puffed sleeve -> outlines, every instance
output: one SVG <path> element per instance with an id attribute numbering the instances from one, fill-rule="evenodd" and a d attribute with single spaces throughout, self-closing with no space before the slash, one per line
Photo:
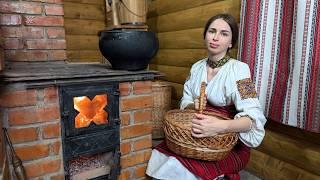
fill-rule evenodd
<path id="1" fill-rule="evenodd" d="M 189 74 L 186 79 L 183 90 L 183 95 L 181 99 L 180 105 L 180 109 L 184 109 L 186 108 L 188 104 L 194 103 L 192 88 L 193 87 L 194 89 L 193 85 L 192 85 L 196 77 L 194 76 L 196 76 L 194 72 L 196 67 L 198 63 L 195 63 L 191 68 Z"/>
<path id="2" fill-rule="evenodd" d="M 256 147 L 260 145 L 265 135 L 264 126 L 266 122 L 266 119 L 264 115 L 259 101 L 256 93 L 255 86 L 252 82 L 249 68 L 247 64 L 241 63 L 237 69 L 234 77 L 235 79 L 233 86 L 234 86 L 234 90 L 231 96 L 232 96 L 233 101 L 236 108 L 239 113 L 235 115 L 235 119 L 244 116 L 249 116 L 252 121 L 251 129 L 245 132 L 240 132 L 240 140 L 245 144 L 250 147 Z"/>
<path id="3" fill-rule="evenodd" d="M 180 109 L 185 109 L 188 104 L 193 103 L 194 103 L 194 99 L 199 95 L 199 87 L 202 81 L 203 77 L 203 67 L 205 67 L 205 63 L 206 61 L 207 60 L 203 59 L 192 65 L 190 72 L 184 84 L 183 93 L 180 104 Z M 197 94 L 198 92 L 198 95 L 195 94 Z"/>
<path id="4" fill-rule="evenodd" d="M 185 109 L 187 105 L 194 102 L 193 99 L 192 93 L 191 90 L 191 83 L 190 76 L 191 76 L 190 74 L 188 78 L 187 76 L 187 79 L 184 85 L 183 92 L 183 96 L 181 100 L 180 107 L 180 109 Z"/>

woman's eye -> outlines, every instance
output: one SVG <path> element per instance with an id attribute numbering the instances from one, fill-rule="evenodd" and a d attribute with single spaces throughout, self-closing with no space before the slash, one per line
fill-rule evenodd
<path id="1" fill-rule="evenodd" d="M 216 31 L 212 30 L 207 31 L 212 34 L 212 33 L 216 33 L 214 32 Z"/>

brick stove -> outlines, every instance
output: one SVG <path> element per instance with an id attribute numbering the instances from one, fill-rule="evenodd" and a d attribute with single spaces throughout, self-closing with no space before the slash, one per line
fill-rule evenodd
<path id="1" fill-rule="evenodd" d="M 18 155 L 22 160 L 29 179 L 68 179 L 70 172 L 68 161 L 80 156 L 92 161 L 92 154 L 105 157 L 110 155 L 100 155 L 99 153 L 113 152 L 111 156 L 115 157 L 110 173 L 115 176 L 109 179 L 116 179 L 119 168 L 117 163 L 119 159 L 121 167 L 121 174 L 118 179 L 144 179 L 146 164 L 151 153 L 151 127 L 152 93 L 151 80 L 160 75 L 155 71 L 139 71 L 133 72 L 112 70 L 104 65 L 92 64 L 80 65 L 61 63 L 22 63 L 7 64 L 5 72 L 1 74 L 3 86 L 0 97 L 2 116 L 5 125 L 9 130 L 9 134 Z M 87 116 L 91 113 L 86 113 L 86 107 L 96 107 L 106 114 L 96 113 L 95 117 L 90 119 L 96 119 L 93 123 L 75 124 L 76 117 L 81 113 Z M 88 101 L 78 102 L 88 105 L 79 110 L 75 98 L 86 97 Z M 119 154 L 119 144 L 120 146 L 121 157 L 117 158 Z M 38 69 L 36 73 L 32 73 L 32 69 Z"/>

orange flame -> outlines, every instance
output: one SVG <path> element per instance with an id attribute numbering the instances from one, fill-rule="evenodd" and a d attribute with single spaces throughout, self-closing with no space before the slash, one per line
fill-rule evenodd
<path id="1" fill-rule="evenodd" d="M 74 102 L 74 109 L 75 109 L 80 113 L 76 116 L 75 121 L 75 127 L 78 128 L 87 127 L 89 126 L 91 122 L 93 122 L 97 125 L 106 124 L 108 121 L 108 114 L 104 109 L 107 105 L 107 95 L 97 95 L 93 98 L 92 102 L 88 97 L 84 96 L 80 97 L 75 97 L 73 98 Z"/>

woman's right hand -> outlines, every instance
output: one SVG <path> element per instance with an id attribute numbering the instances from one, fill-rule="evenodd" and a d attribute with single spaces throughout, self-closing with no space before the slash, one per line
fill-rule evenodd
<path id="1" fill-rule="evenodd" d="M 226 133 L 230 124 L 231 121 L 222 120 L 215 117 L 202 114 L 195 113 L 195 115 L 192 121 L 191 133 L 193 137 L 201 138 L 206 137 L 214 136 L 221 133 Z"/>

